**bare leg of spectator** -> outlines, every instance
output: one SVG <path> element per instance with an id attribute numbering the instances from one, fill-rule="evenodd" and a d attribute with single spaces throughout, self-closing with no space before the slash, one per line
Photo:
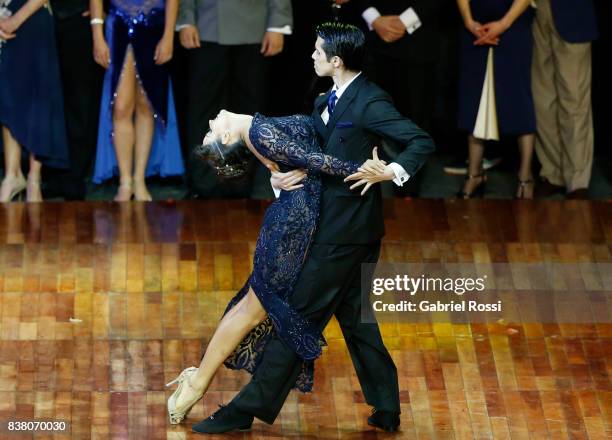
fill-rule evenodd
<path id="1" fill-rule="evenodd" d="M 132 175 L 134 140 L 134 128 L 133 117 L 135 106 L 136 84 L 135 70 L 133 53 L 130 47 L 128 49 L 116 94 L 113 112 L 114 140 L 114 144 L 120 175 L 120 185 L 114 200 L 117 201 L 130 201 L 133 192 L 132 183 Z"/>
<path id="2" fill-rule="evenodd" d="M 21 170 L 21 147 L 14 138 L 7 127 L 2 127 L 2 132 L 4 148 L 5 173 L 0 189 L 0 202 L 9 202 L 18 194 L 26 188 L 26 182 Z"/>
<path id="3" fill-rule="evenodd" d="M 518 137 L 518 141 L 520 156 L 520 166 L 518 174 L 519 185 L 518 186 L 516 196 L 517 198 L 532 199 L 534 191 L 534 182 L 532 172 L 532 161 L 535 143 L 535 134 L 526 134 Z"/>
<path id="4" fill-rule="evenodd" d="M 133 180 L 134 198 L 140 201 L 151 201 L 152 198 L 146 186 L 145 179 L 145 173 L 153 138 L 154 128 L 154 122 L 153 113 L 147 99 L 145 93 L 142 88 L 138 87 L 136 94 L 136 106 L 135 129 L 136 133 L 135 144 L 135 160 Z"/>
<path id="5" fill-rule="evenodd" d="M 36 159 L 34 155 L 30 153 L 29 160 L 29 171 L 27 181 L 27 202 L 42 202 L 42 195 L 40 185 L 41 177 L 41 173 L 42 163 Z"/>
<path id="6" fill-rule="evenodd" d="M 487 179 L 482 169 L 482 164 L 484 149 L 484 141 L 469 134 L 468 138 L 469 156 L 468 174 L 463 187 L 463 191 L 459 194 L 464 198 L 471 198 L 477 189 L 482 187 Z M 482 189 L 478 191 L 482 194 Z"/>

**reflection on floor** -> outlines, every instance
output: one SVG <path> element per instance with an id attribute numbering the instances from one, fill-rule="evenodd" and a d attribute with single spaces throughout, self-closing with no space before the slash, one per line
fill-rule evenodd
<path id="1" fill-rule="evenodd" d="M 71 434 L 35 438 L 118 439 L 197 439 L 190 431 L 190 424 L 205 417 L 223 402 L 228 402 L 248 377 L 244 374 L 223 370 L 183 426 L 171 427 L 166 420 L 165 402 L 170 393 L 162 386 L 187 366 L 196 365 L 228 299 L 245 282 L 259 226 L 267 202 L 251 201 L 186 202 L 170 203 L 83 203 L 7 204 L 0 206 L 0 422 L 0 438 L 33 438 L 7 434 L 5 421 L 41 419 L 70 421 Z M 394 439 L 610 438 L 612 434 L 612 397 L 611 372 L 612 324 L 543 324 L 519 322 L 494 322 L 487 324 L 382 324 L 382 333 L 399 369 L 402 410 L 401 432 Z M 490 201 L 387 200 L 385 211 L 387 230 L 381 261 L 410 262 L 612 262 L 612 205 L 602 202 L 557 201 L 535 202 Z M 329 345 L 316 367 L 315 393 L 305 395 L 292 392 L 275 426 L 256 422 L 251 434 L 235 434 L 230 438 L 360 439 L 389 438 L 365 424 L 371 408 L 365 404 L 339 328 L 333 321 L 325 332 Z"/>

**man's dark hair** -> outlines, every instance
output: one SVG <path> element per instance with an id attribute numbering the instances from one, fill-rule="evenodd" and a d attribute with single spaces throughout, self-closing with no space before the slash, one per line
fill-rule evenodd
<path id="1" fill-rule="evenodd" d="M 362 70 L 365 53 L 365 37 L 362 31 L 357 27 L 353 25 L 336 22 L 327 22 L 317 26 L 316 31 L 317 36 L 324 40 L 323 47 L 328 61 L 334 56 L 338 56 L 343 62 L 347 69 L 353 71 L 358 71 Z"/>

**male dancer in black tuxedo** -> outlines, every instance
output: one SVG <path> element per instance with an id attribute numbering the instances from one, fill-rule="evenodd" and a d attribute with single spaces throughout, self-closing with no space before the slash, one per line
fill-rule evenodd
<path id="1" fill-rule="evenodd" d="M 70 169 L 51 181 L 55 183 L 47 186 L 54 193 L 61 193 L 67 200 L 82 200 L 86 194 L 86 180 L 92 164 L 96 148 L 98 120 L 103 74 L 103 69 L 94 62 L 92 54 L 92 36 L 90 22 L 88 0 L 51 0 L 55 18 L 57 43 L 63 90 L 70 159 Z"/>
<path id="2" fill-rule="evenodd" d="M 374 186 L 362 196 L 340 178 L 324 175 L 319 225 L 296 286 L 290 298 L 291 305 L 322 330 L 334 314 L 340 324 L 367 403 L 376 409 L 368 421 L 371 425 L 394 432 L 399 426 L 400 402 L 396 368 L 382 340 L 377 323 L 361 323 L 361 263 L 377 263 L 384 227 L 382 198 L 379 184 Z M 335 85 L 328 93 L 316 100 L 313 116 L 324 151 L 341 159 L 363 163 L 371 156 L 372 148 L 382 137 L 401 145 L 403 149 L 393 163 L 370 173 L 358 173 L 358 178 L 369 181 L 393 180 L 399 184 L 416 173 L 434 147 L 431 138 L 394 108 L 388 95 L 360 74 L 366 38 L 357 27 L 335 23 L 320 25 L 313 55 L 315 71 L 318 75 L 333 77 Z M 266 346 L 262 361 L 251 380 L 233 400 L 210 417 L 192 427 L 196 433 L 217 433 L 249 428 L 255 416 L 267 423 L 273 423 L 279 412 L 300 371 L 301 359 L 277 337 L 273 337 Z"/>

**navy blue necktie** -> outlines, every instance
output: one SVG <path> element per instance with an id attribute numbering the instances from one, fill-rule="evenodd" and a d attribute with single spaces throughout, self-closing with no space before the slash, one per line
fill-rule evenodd
<path id="1" fill-rule="evenodd" d="M 331 116 L 335 107 L 337 101 L 336 90 L 332 90 L 327 100 L 327 107 L 329 115 Z"/>

